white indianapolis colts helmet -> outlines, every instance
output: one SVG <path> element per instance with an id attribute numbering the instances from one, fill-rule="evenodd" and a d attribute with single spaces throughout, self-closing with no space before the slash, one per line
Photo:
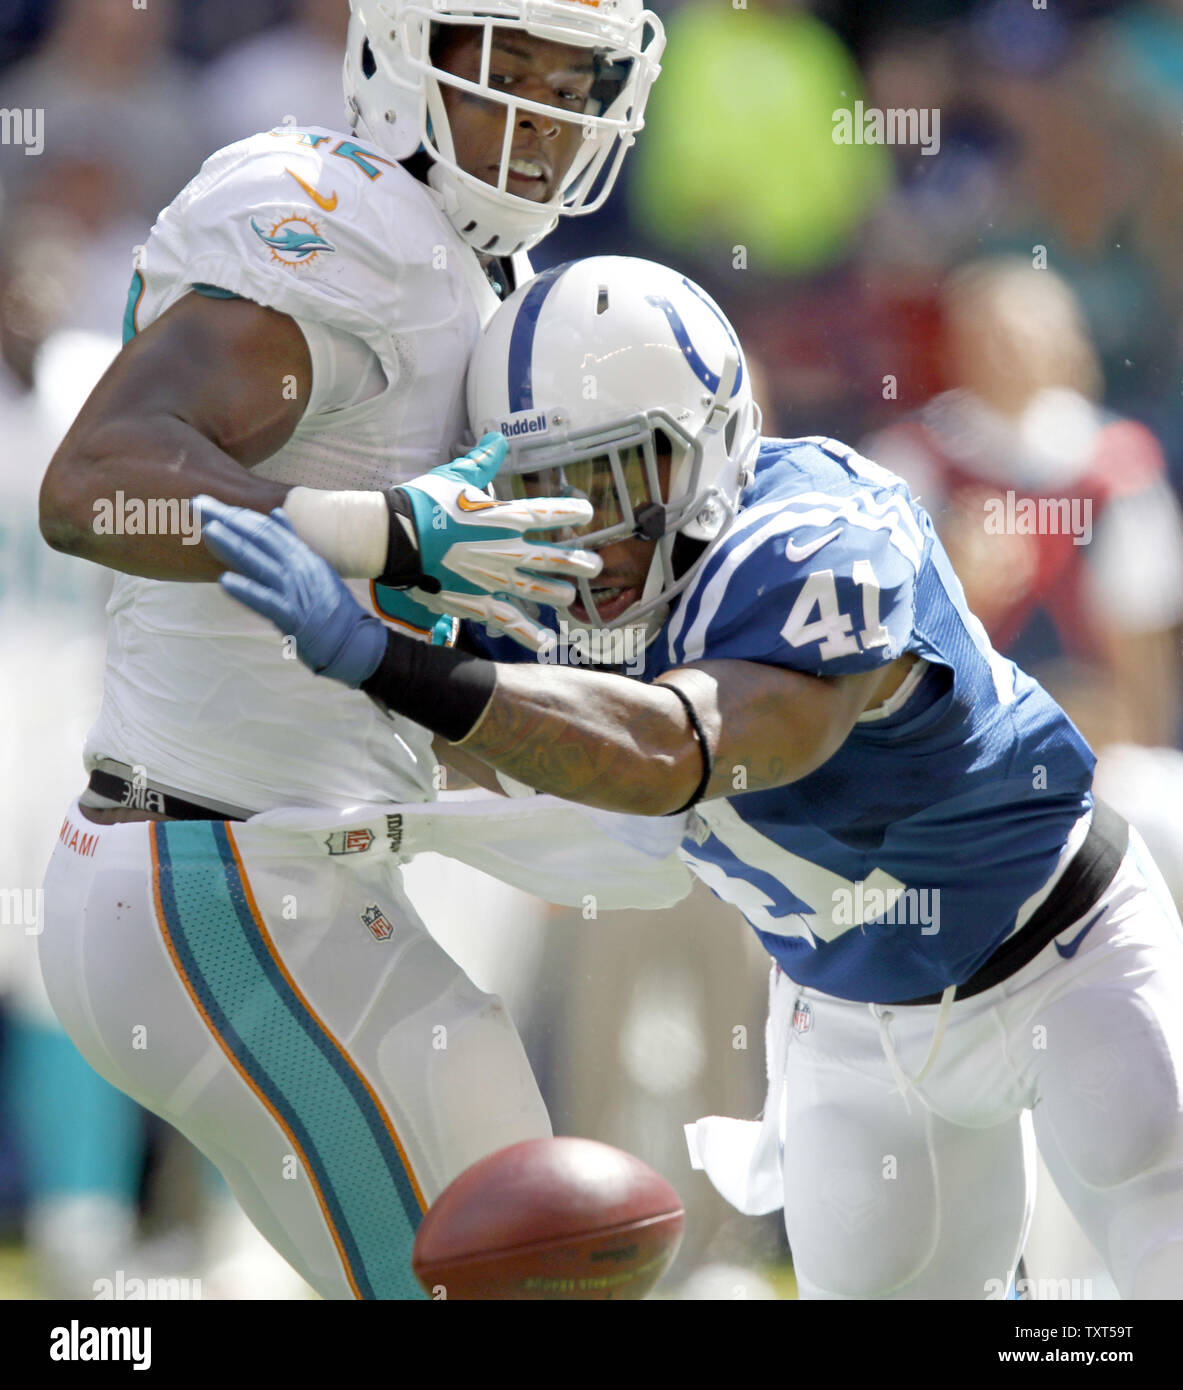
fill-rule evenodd
<path id="1" fill-rule="evenodd" d="M 586 495 L 597 510 L 589 527 L 564 536 L 561 542 L 595 550 L 633 536 L 657 541 L 641 597 L 607 618 L 600 616 L 593 581 L 579 580 L 579 603 L 587 619 L 563 614 L 570 626 L 604 629 L 643 626 L 650 642 L 668 614 L 670 600 L 689 583 L 705 555 L 704 546 L 676 548 L 679 537 L 709 543 L 735 515 L 740 493 L 754 470 L 762 426 L 741 347 L 733 329 L 717 305 L 701 288 L 670 267 L 634 258 L 607 256 L 576 261 L 544 272 L 515 292 L 489 320 L 470 362 L 468 386 L 469 421 L 478 437 L 491 430 L 506 435 L 510 451 L 494 484 L 499 496 Z M 668 492 L 663 492 L 661 460 L 669 453 Z"/>
<path id="2" fill-rule="evenodd" d="M 553 228 L 561 214 L 590 213 L 601 207 L 615 183 L 623 158 L 643 124 L 643 112 L 665 43 L 662 21 L 638 0 L 352 0 L 344 76 L 346 100 L 354 130 L 394 161 L 406 159 L 422 147 L 433 161 L 428 181 L 442 197 L 447 215 L 465 242 L 484 253 L 502 256 L 530 248 Z M 554 115 L 558 108 L 517 97 L 489 81 L 492 43 L 514 31 L 561 44 L 590 49 L 594 55 L 594 79 L 583 110 L 569 118 L 582 128 L 582 143 L 559 189 L 542 204 L 507 189 L 514 132 L 522 115 Z M 506 109 L 506 122 L 497 184 L 489 184 L 459 167 L 441 87 L 445 85 Z M 476 80 L 462 79 L 433 64 L 433 47 L 449 25 L 482 32 L 482 56 Z"/>

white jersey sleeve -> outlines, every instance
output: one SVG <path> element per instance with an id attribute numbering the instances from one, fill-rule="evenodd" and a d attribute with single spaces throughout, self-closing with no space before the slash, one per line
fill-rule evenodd
<path id="1" fill-rule="evenodd" d="M 322 129 L 295 130 L 284 127 L 234 144 L 212 156 L 189 185 L 159 219 L 137 262 L 124 338 L 134 335 L 197 285 L 252 300 L 303 321 L 326 324 L 361 339 L 373 350 L 390 382 L 401 374 L 395 335 L 413 334 L 426 320 L 438 325 L 440 288 L 453 287 L 456 317 L 463 316 L 464 278 L 447 274 L 462 249 L 441 217 L 432 193 L 400 166 L 347 137 Z"/>

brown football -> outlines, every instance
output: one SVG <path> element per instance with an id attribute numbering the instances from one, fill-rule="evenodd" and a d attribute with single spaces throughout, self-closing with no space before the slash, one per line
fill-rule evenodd
<path id="1" fill-rule="evenodd" d="M 633 1155 L 599 1142 L 571 1137 L 526 1140 L 486 1156 L 457 1176 L 425 1214 L 414 1244 L 412 1266 L 419 1281 L 432 1298 L 452 1300 L 634 1300 L 646 1297 L 672 1262 L 681 1239 L 684 1211 L 676 1191 L 662 1176 Z"/>

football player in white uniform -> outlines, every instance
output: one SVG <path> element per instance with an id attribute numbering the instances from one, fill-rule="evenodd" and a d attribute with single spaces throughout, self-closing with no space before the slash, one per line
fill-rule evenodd
<path id="1" fill-rule="evenodd" d="M 86 1058 L 111 1082 L 180 1128 L 218 1165 L 256 1226 L 325 1297 L 415 1297 L 407 1253 L 423 1205 L 470 1161 L 550 1127 L 518 1038 L 496 998 L 480 993 L 426 933 L 400 890 L 401 822 L 391 819 L 379 841 L 332 828 L 340 809 L 434 798 L 432 736 L 409 720 L 389 718 L 362 695 L 315 679 L 295 659 L 275 668 L 273 630 L 210 583 L 222 568 L 200 545 L 190 499 L 199 492 L 264 512 L 283 503 L 305 537 L 351 577 L 351 592 L 385 623 L 429 641 L 446 609 L 522 624 L 519 613 L 486 593 L 514 587 L 560 596 L 541 572 L 571 570 L 570 556 L 519 541 L 540 512 L 470 516 L 464 503 L 489 451 L 400 489 L 449 457 L 465 431 L 464 372 L 482 324 L 528 269 L 524 254 L 563 215 L 593 210 L 606 195 L 641 121 L 665 39 L 659 22 L 638 0 L 353 1 L 344 79 L 352 130 L 282 127 L 217 152 L 159 219 L 134 268 L 122 353 L 84 407 L 48 471 L 41 498 L 42 532 L 53 547 L 115 569 L 103 709 L 85 747 L 89 785 L 67 814 L 46 880 L 41 965 L 55 1010 Z M 430 611 L 395 589 L 416 575 L 438 593 L 442 570 L 416 547 L 415 505 L 449 518 L 435 538 L 485 543 Z M 253 813 L 311 807 L 317 834 L 234 828 Z"/>

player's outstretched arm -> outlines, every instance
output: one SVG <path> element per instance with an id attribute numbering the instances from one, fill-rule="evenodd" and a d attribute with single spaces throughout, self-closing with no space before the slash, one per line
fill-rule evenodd
<path id="1" fill-rule="evenodd" d="M 603 809 L 649 815 L 669 814 L 699 800 L 729 795 L 739 786 L 751 792 L 783 785 L 808 775 L 836 752 L 865 708 L 882 698 L 881 687 L 896 682 L 882 670 L 826 679 L 747 661 L 725 660 L 678 668 L 648 685 L 622 676 L 546 666 L 494 664 L 492 691 L 472 730 L 459 740 L 459 747 L 503 773 L 538 790 Z M 380 676 L 362 687 L 384 702 L 392 683 Z M 693 707 L 706 748 L 706 757 L 685 702 L 669 689 L 676 685 Z"/>
<path id="2" fill-rule="evenodd" d="M 265 512 L 281 504 L 289 488 L 253 476 L 249 470 L 279 450 L 292 435 L 310 395 L 312 367 L 304 335 L 291 317 L 246 300 L 223 300 L 190 293 L 130 341 L 96 387 L 52 460 L 41 491 L 41 531 L 52 548 L 131 574 L 160 579 L 214 581 L 223 567 L 195 540 L 191 509 L 180 507 L 202 491 L 239 506 Z M 136 500 L 161 508 L 156 514 L 186 519 L 175 534 L 119 534 L 97 523 L 105 506 L 114 507 L 121 492 L 124 506 Z M 296 379 L 295 400 L 289 386 Z"/>
<path id="3" fill-rule="evenodd" d="M 297 537 L 282 512 L 269 518 L 214 505 L 203 534 L 207 547 L 233 569 L 220 580 L 228 593 L 271 620 L 282 634 L 295 636 L 298 656 L 310 669 L 361 689 L 388 708 L 419 723 L 492 768 L 538 790 L 602 809 L 652 815 L 673 813 L 694 800 L 731 793 L 741 766 L 747 790 L 765 789 L 797 780 L 817 768 L 838 750 L 862 710 L 890 693 L 903 677 L 909 657 L 870 672 L 824 678 L 745 661 L 704 662 L 672 671 L 651 685 L 618 676 L 540 665 L 501 664 L 449 648 L 424 645 L 389 631 L 358 605 L 336 572 Z"/>

